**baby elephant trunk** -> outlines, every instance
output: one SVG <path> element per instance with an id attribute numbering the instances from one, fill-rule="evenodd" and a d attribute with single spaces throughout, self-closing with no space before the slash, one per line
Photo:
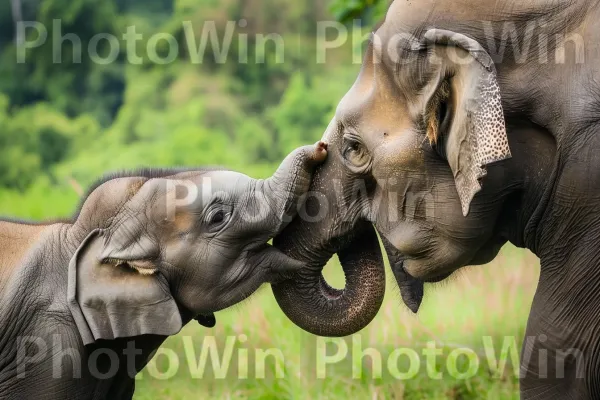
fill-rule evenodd
<path id="1" fill-rule="evenodd" d="M 291 219 L 297 212 L 299 206 L 304 199 L 303 196 L 309 189 L 314 169 L 319 165 L 323 163 L 327 156 L 327 143 L 320 141 L 313 145 L 304 146 L 297 149 L 287 156 L 272 177 L 264 181 L 265 193 L 267 193 L 274 212 L 281 224 L 278 231 L 282 229 Z"/>

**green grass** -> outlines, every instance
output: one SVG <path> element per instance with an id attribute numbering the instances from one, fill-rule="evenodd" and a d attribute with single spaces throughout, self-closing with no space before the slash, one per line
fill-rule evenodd
<path id="1" fill-rule="evenodd" d="M 527 317 L 539 272 L 538 260 L 529 253 L 507 246 L 493 263 L 484 267 L 469 268 L 448 282 L 426 288 L 425 301 L 418 315 L 413 315 L 402 305 L 397 287 L 389 277 L 385 301 L 376 319 L 364 330 L 352 336 L 324 345 L 325 341 L 302 331 L 291 323 L 278 308 L 269 288 L 265 287 L 248 301 L 217 315 L 217 327 L 208 330 L 193 322 L 163 345 L 164 353 L 154 358 L 138 379 L 135 399 L 471 399 L 518 399 L 517 369 L 510 362 L 510 351 L 501 356 L 502 343 L 516 343 L 515 354 L 519 353 Z M 195 369 L 203 349 L 207 355 L 210 341 L 214 341 L 219 360 L 223 358 L 228 342 L 231 353 L 229 368 L 225 368 L 220 376 L 211 365 L 211 358 L 207 357 L 206 368 Z M 344 284 L 337 260 L 332 260 L 326 269 L 327 279 L 338 287 Z M 319 349 L 332 358 L 343 348 L 346 343 L 347 355 L 338 362 L 323 366 L 324 358 L 316 356 Z M 498 360 L 509 359 L 503 374 L 489 366 L 491 351 Z M 440 354 L 428 363 L 422 351 L 433 342 Z M 278 351 L 278 357 L 268 357 L 255 368 L 258 351 Z M 469 348 L 471 354 L 452 358 L 460 348 Z M 484 348 L 483 341 L 486 335 L 494 348 Z M 459 373 L 468 373 L 471 366 L 471 376 L 463 380 Z M 375 353 L 375 357 L 366 356 L 361 359 L 361 352 Z M 395 359 L 393 351 L 404 353 Z"/>

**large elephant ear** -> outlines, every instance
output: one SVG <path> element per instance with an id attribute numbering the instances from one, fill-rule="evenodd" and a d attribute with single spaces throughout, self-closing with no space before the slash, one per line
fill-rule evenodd
<path id="1" fill-rule="evenodd" d="M 177 305 L 170 292 L 168 284 L 163 276 L 157 273 L 150 254 L 144 248 L 144 240 L 136 240 L 137 245 L 132 247 L 113 241 L 121 235 L 109 235 L 105 230 L 94 230 L 82 243 L 71 259 L 69 267 L 68 292 L 68 304 L 84 344 L 89 344 L 101 339 L 105 340 L 123 337 L 132 337 L 145 334 L 162 335 L 166 336 L 176 334 L 182 327 L 181 316 Z"/>
<path id="2" fill-rule="evenodd" d="M 424 34 L 424 46 L 445 46 L 442 56 L 450 67 L 449 87 L 450 103 L 453 113 L 451 124 L 444 140 L 446 156 L 453 173 L 464 216 L 468 214 L 471 202 L 476 193 L 481 190 L 480 180 L 486 175 L 486 166 L 492 163 L 510 158 L 511 154 L 508 143 L 499 85 L 497 79 L 495 66 L 490 56 L 478 42 L 464 35 L 445 30 L 431 29 Z M 467 51 L 466 58 L 452 52 L 448 47 L 453 47 Z M 453 54 L 456 56 L 454 60 L 449 56 Z M 439 82 L 438 88 L 444 82 Z"/>

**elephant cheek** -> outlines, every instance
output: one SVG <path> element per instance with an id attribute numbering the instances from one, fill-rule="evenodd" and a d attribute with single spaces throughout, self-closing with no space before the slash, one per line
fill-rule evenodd
<path id="1" fill-rule="evenodd" d="M 434 271 L 430 268 L 421 260 L 408 259 L 405 260 L 403 265 L 404 269 L 410 276 L 420 280 L 427 280 L 429 274 Z"/>
<path id="2" fill-rule="evenodd" d="M 493 238 L 480 248 L 470 262 L 469 265 L 483 265 L 488 263 L 492 261 L 498 254 L 500 250 L 504 245 L 506 243 L 506 239 L 499 237 L 495 237 L 497 238 Z"/>
<path id="3" fill-rule="evenodd" d="M 380 230 L 378 225 L 377 227 L 379 232 L 384 235 L 388 242 L 392 246 L 406 257 L 411 258 L 423 254 L 424 250 L 430 247 L 431 241 L 430 234 L 418 224 L 408 221 L 403 221 L 398 223 L 390 223 L 390 230 Z"/>
<path id="4" fill-rule="evenodd" d="M 251 277 L 233 285 L 228 285 L 228 288 L 219 290 L 218 293 L 215 293 L 215 297 L 211 303 L 213 313 L 214 312 L 228 308 L 247 299 L 257 291 L 266 279 L 265 274 L 256 274 Z"/>

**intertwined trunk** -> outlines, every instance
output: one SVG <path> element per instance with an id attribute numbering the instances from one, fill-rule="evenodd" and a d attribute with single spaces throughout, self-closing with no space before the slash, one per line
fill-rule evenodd
<path id="1" fill-rule="evenodd" d="M 360 215 L 354 216 L 350 232 L 338 234 L 336 227 L 340 221 L 340 212 L 337 208 L 338 200 L 332 188 L 336 175 L 341 171 L 334 156 L 330 155 L 325 162 L 315 172 L 309 190 L 309 196 L 304 206 L 304 210 L 274 239 L 274 245 L 285 254 L 306 264 L 304 269 L 290 280 L 274 284 L 272 288 L 279 305 L 286 315 L 298 326 L 314 334 L 325 336 L 344 336 L 357 332 L 368 324 L 376 315 L 381 305 L 385 290 L 385 275 L 383 261 L 376 233 L 372 225 L 361 219 Z M 336 252 L 338 254 L 346 279 L 345 288 L 340 290 L 334 289 L 327 284 L 322 275 L 322 269 L 327 262 Z M 313 194 L 317 192 L 329 196 L 328 200 Z M 327 207 L 321 218 L 313 218 L 321 214 L 322 207 Z M 326 206 L 320 201 L 329 201 Z"/>

